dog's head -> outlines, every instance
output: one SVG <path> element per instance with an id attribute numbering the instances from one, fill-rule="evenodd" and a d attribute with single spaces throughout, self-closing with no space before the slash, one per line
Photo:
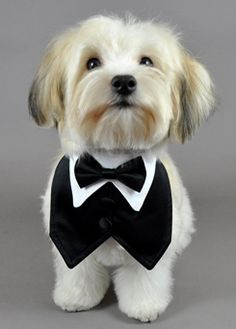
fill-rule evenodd
<path id="1" fill-rule="evenodd" d="M 133 19 L 123 20 L 113 17 L 96 16 L 69 30 L 50 43 L 32 85 L 29 97 L 29 109 L 36 122 L 42 126 L 57 126 L 64 147 L 101 148 L 109 150 L 118 149 L 146 149 L 162 143 L 170 138 L 182 142 L 191 137 L 202 121 L 208 117 L 213 107 L 214 100 L 212 91 L 213 85 L 205 68 L 188 54 L 179 43 L 178 38 L 168 27 L 154 22 L 140 22 Z"/>

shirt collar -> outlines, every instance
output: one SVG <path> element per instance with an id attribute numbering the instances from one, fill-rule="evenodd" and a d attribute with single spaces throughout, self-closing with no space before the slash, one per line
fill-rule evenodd
<path id="1" fill-rule="evenodd" d="M 145 152 L 144 154 L 139 154 L 143 159 L 146 171 L 146 176 L 144 184 L 140 192 L 131 189 L 127 186 L 116 180 L 103 179 L 91 185 L 81 188 L 77 182 L 74 171 L 75 166 L 78 156 L 70 156 L 69 161 L 69 167 L 70 181 L 72 193 L 73 205 L 76 208 L 82 205 L 92 194 L 109 181 L 116 187 L 135 211 L 139 211 L 140 210 L 149 191 L 154 177 L 157 158 L 153 154 Z M 112 157 L 99 153 L 95 153 L 91 155 L 103 166 L 109 168 L 114 168 L 127 161 L 133 158 L 131 155 L 123 154 L 113 155 Z"/>

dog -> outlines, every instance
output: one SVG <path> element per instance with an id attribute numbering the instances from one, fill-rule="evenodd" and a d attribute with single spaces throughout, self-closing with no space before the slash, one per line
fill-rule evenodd
<path id="1" fill-rule="evenodd" d="M 130 317 L 145 322 L 153 321 L 164 312 L 172 298 L 172 269 L 177 257 L 190 242 L 194 229 L 194 216 L 188 195 L 177 169 L 167 151 L 167 146 L 170 141 L 182 143 L 191 138 L 201 123 L 207 119 L 214 110 L 214 86 L 206 69 L 181 46 L 179 36 L 169 26 L 155 21 L 141 21 L 133 17 L 102 16 L 98 15 L 90 18 L 64 32 L 49 43 L 45 54 L 34 78 L 29 95 L 29 110 L 37 125 L 47 127 L 56 127 L 60 138 L 62 152 L 55 163 L 43 199 L 42 209 L 46 231 L 53 240 L 52 248 L 55 273 L 54 302 L 62 309 L 70 312 L 88 310 L 100 303 L 106 292 L 112 279 L 120 310 Z M 140 200 L 141 191 L 137 192 L 126 186 L 121 189 L 122 182 L 117 182 L 116 177 L 109 171 L 137 158 L 142 159 L 145 164 L 146 175 L 144 179 L 152 181 L 154 176 L 150 172 L 158 162 L 157 183 L 159 170 L 163 170 L 165 197 L 152 196 L 153 200 L 150 204 L 156 211 L 167 205 L 163 215 L 149 214 L 142 220 L 142 208 L 147 207 L 147 195 Z M 112 193 L 122 200 L 119 207 L 125 206 L 129 212 L 124 221 L 100 222 L 102 229 L 95 226 L 100 216 L 100 204 L 85 206 L 91 198 L 95 199 L 101 188 L 105 194 L 112 189 Z M 107 168 L 103 177 L 72 193 L 78 194 L 85 190 L 90 193 L 85 201 L 81 201 L 81 195 L 73 195 L 73 205 L 71 194 L 73 187 L 67 184 L 78 184 L 74 176 L 74 169 L 81 160 L 93 163 L 96 168 Z M 101 234 L 101 230 L 107 233 L 96 238 L 93 247 L 88 246 L 89 251 L 81 246 L 95 234 Z M 73 225 L 80 225 L 78 231 L 81 236 L 74 235 L 75 227 L 69 228 L 70 214 L 84 214 L 73 219 Z M 104 210 L 123 212 L 113 205 L 109 208 L 107 203 Z M 64 215 L 64 205 L 69 197 L 71 204 Z M 112 224 L 120 232 L 113 235 L 109 228 Z M 81 248 L 87 252 L 77 258 L 77 248 Z M 68 192 L 57 192 L 61 185 L 66 186 Z M 134 223 L 130 217 L 131 211 L 139 219 Z M 87 165 L 83 163 L 84 168 L 78 168 L 78 177 Z M 137 223 L 142 223 L 141 230 L 136 229 Z M 163 229 L 164 239 L 158 232 Z M 63 235 L 68 228 L 67 239 Z M 155 249 L 160 240 L 162 245 Z M 126 200 L 122 197 L 127 191 Z M 127 235 L 128 243 L 123 235 Z M 146 258 L 145 252 L 150 253 Z M 60 241 L 59 234 L 63 236 Z"/>

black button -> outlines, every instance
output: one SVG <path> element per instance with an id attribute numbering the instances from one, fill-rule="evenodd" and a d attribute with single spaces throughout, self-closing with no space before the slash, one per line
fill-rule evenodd
<path id="1" fill-rule="evenodd" d="M 112 228 L 112 223 L 109 218 L 105 217 L 102 217 L 99 221 L 99 225 L 102 229 L 109 230 Z"/>
<path id="2" fill-rule="evenodd" d="M 112 199 L 108 197 L 103 197 L 102 196 L 101 201 L 104 205 L 110 206 L 114 206 L 115 205 L 115 201 Z"/>

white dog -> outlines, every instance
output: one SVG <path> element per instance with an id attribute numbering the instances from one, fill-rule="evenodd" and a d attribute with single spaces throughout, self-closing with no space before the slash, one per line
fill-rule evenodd
<path id="1" fill-rule="evenodd" d="M 49 127 L 56 126 L 60 137 L 63 155 L 70 159 L 77 159 L 87 152 L 91 155 L 103 166 L 113 168 L 139 155 L 143 157 L 147 154 L 164 165 L 168 174 L 171 188 L 173 221 L 171 243 L 153 269 L 149 270 L 135 260 L 113 237 L 109 238 L 72 269 L 68 268 L 57 248 L 53 244 L 53 253 L 56 279 L 53 297 L 56 304 L 65 311 L 78 311 L 90 309 L 101 302 L 109 286 L 110 278 L 107 266 L 115 267 L 112 276 L 120 310 L 130 317 L 146 322 L 155 320 L 167 307 L 172 297 L 172 268 L 176 258 L 189 243 L 194 229 L 193 223 L 194 219 L 188 195 L 175 166 L 166 150 L 169 141 L 174 140 L 182 143 L 191 137 L 198 127 L 212 112 L 214 103 L 213 85 L 205 68 L 188 54 L 180 44 L 177 36 L 169 27 L 152 21 L 141 22 L 131 17 L 126 18 L 95 16 L 68 30 L 50 43 L 32 85 L 29 98 L 29 109 L 37 124 Z M 43 201 L 43 211 L 46 230 L 49 234 L 51 187 L 57 161 L 51 175 Z"/>

